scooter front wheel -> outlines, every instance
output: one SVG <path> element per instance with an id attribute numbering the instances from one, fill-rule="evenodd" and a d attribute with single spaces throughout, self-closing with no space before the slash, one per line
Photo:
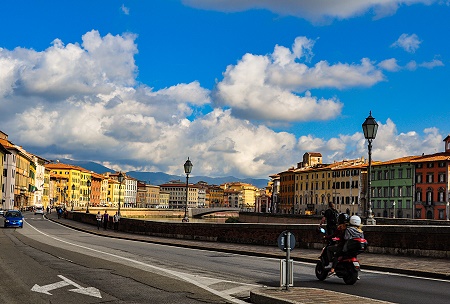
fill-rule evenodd
<path id="1" fill-rule="evenodd" d="M 322 261 L 318 261 L 315 268 L 315 273 L 316 277 L 321 281 L 324 281 L 327 277 L 329 270 L 326 270 L 324 269 Z"/>

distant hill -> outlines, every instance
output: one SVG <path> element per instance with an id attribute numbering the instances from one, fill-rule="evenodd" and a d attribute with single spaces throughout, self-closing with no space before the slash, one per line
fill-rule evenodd
<path id="1" fill-rule="evenodd" d="M 167 174 L 162 172 L 146 172 L 130 171 L 126 174 L 138 180 L 154 185 L 160 185 L 173 180 L 179 180 L 183 183 L 187 182 L 185 175 L 180 176 Z M 219 185 L 228 182 L 242 182 L 251 184 L 259 188 L 267 187 L 268 179 L 258 179 L 248 178 L 242 179 L 231 176 L 222 177 L 193 176 L 189 178 L 190 183 L 196 183 L 200 181 L 203 181 L 211 185 Z M 100 164 L 88 161 L 77 161 L 64 159 L 59 162 L 79 166 L 93 172 L 101 174 L 108 172 L 115 172 L 115 171 Z"/>

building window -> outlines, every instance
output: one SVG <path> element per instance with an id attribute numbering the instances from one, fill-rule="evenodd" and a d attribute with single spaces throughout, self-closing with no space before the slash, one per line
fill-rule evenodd
<path id="1" fill-rule="evenodd" d="M 427 183 L 433 183 L 433 175 L 434 174 L 431 173 L 427 174 Z"/>
<path id="2" fill-rule="evenodd" d="M 427 168 L 433 168 L 434 167 L 434 163 L 430 162 L 431 163 L 427 163 Z"/>
<path id="3" fill-rule="evenodd" d="M 412 174 L 411 176 L 412 171 L 411 168 L 409 168 L 406 170 L 407 178 L 411 178 Z"/>
<path id="4" fill-rule="evenodd" d="M 440 183 L 444 183 L 445 181 L 445 173 L 440 173 L 439 172 L 438 177 Z"/>
<path id="5" fill-rule="evenodd" d="M 438 201 L 440 202 L 444 202 L 444 198 L 445 200 L 444 196 L 444 192 L 440 190 L 438 194 Z"/>
<path id="6" fill-rule="evenodd" d="M 402 192 L 403 188 L 404 187 L 400 186 L 398 188 L 398 196 L 401 197 L 403 196 L 403 192 L 402 194 L 403 190 Z"/>
<path id="7" fill-rule="evenodd" d="M 427 192 L 427 201 L 426 199 L 427 204 L 430 204 L 431 206 L 432 200 L 432 192 L 433 191 L 429 190 Z"/>
<path id="8" fill-rule="evenodd" d="M 403 178 L 403 169 L 399 169 L 398 172 L 398 177 L 399 179 Z"/>
<path id="9" fill-rule="evenodd" d="M 417 174 L 416 177 L 416 183 L 422 183 L 422 175 L 421 174 Z"/>
<path id="10" fill-rule="evenodd" d="M 389 179 L 389 172 L 390 171 L 386 170 L 384 172 L 384 179 L 387 180 Z"/>

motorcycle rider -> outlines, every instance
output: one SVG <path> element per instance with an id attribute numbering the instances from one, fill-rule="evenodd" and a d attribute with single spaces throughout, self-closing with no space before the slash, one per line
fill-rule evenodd
<path id="1" fill-rule="evenodd" d="M 356 238 L 364 238 L 364 236 L 363 232 L 361 228 L 361 219 L 358 215 L 354 215 L 350 217 L 349 224 L 345 232 L 344 237 L 345 240 L 348 240 Z"/>
<path id="2" fill-rule="evenodd" d="M 336 244 L 327 246 L 327 253 L 329 264 L 324 269 L 331 269 L 329 275 L 334 275 L 334 269 L 336 265 L 339 254 L 342 250 L 345 243 L 344 237 L 350 217 L 347 213 L 341 213 L 338 217 L 338 226 L 335 232 L 331 235 L 325 236 L 326 239 L 330 240 L 334 238 L 339 238 Z"/>
<path id="3" fill-rule="evenodd" d="M 331 250 L 337 249 L 334 252 L 334 257 L 329 275 L 330 276 L 334 275 L 335 271 L 334 270 L 338 261 L 338 259 L 343 250 L 345 252 L 345 248 L 348 241 L 355 238 L 364 238 L 363 232 L 361 228 L 361 219 L 358 215 L 354 215 L 348 218 L 347 214 L 348 223 L 345 227 L 343 235 L 339 236 L 340 240 L 337 245 L 333 245 L 337 247 Z M 327 251 L 329 259 L 333 252 Z"/>

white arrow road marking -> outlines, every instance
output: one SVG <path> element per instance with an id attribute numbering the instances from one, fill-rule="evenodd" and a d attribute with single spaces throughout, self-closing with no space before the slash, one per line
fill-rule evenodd
<path id="1" fill-rule="evenodd" d="M 76 287 L 76 289 L 71 289 L 68 291 L 76 292 L 82 294 L 99 298 L 102 298 L 100 291 L 96 288 L 92 287 L 87 287 L 85 288 L 80 285 L 61 275 L 57 276 L 63 280 L 64 281 L 57 282 L 55 283 L 42 286 L 35 284 L 31 290 L 37 292 L 46 293 L 44 294 L 52 295 L 49 291 L 59 288 L 67 286 L 72 285 Z"/>
<path id="2" fill-rule="evenodd" d="M 43 293 L 50 295 L 53 295 L 48 291 L 52 291 L 51 290 L 63 287 L 70 285 L 70 284 L 64 281 L 60 281 L 60 282 L 55 283 L 42 286 L 35 284 L 31 290 L 32 291 Z"/>

